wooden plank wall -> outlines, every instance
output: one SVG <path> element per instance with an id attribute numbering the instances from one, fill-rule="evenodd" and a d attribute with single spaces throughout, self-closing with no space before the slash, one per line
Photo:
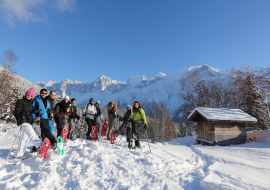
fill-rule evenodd
<path id="1" fill-rule="evenodd" d="M 199 122 L 198 125 L 198 138 L 213 142 L 215 141 L 215 132 L 214 123 L 206 122 Z"/>
<path id="2" fill-rule="evenodd" d="M 244 123 L 215 123 L 215 138 L 216 142 L 220 145 L 242 144 L 244 143 L 246 143 L 247 135 L 246 128 L 246 124 Z"/>

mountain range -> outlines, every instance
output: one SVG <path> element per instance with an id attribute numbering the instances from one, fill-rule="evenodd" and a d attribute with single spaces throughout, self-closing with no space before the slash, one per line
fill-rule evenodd
<path id="1" fill-rule="evenodd" d="M 193 66 L 186 69 L 180 70 L 171 75 L 168 75 L 161 73 L 156 74 L 149 78 L 148 78 L 143 75 L 130 77 L 126 82 L 122 82 L 110 79 L 110 78 L 103 75 L 95 80 L 87 82 L 72 81 L 68 79 L 58 83 L 50 81 L 48 83 L 40 82 L 35 83 L 43 88 L 56 91 L 59 94 L 64 93 L 72 98 L 76 98 L 78 104 L 86 105 L 91 97 L 96 100 L 100 100 L 101 104 L 101 107 L 105 107 L 109 101 L 115 101 L 120 109 L 124 109 L 128 104 L 132 105 L 135 100 L 140 101 L 147 114 L 150 111 L 153 103 L 159 103 L 165 105 L 170 111 L 174 119 L 174 120 L 181 121 L 186 120 L 186 118 L 181 118 L 181 114 L 179 114 L 179 108 L 182 101 L 179 95 L 181 92 L 181 88 L 179 80 L 183 77 L 185 77 L 188 72 L 192 71 L 196 72 L 200 76 L 205 78 L 214 77 L 224 77 L 226 78 L 231 77 L 228 70 L 215 69 L 207 65 L 201 66 Z M 242 70 L 245 66 L 238 68 Z"/>

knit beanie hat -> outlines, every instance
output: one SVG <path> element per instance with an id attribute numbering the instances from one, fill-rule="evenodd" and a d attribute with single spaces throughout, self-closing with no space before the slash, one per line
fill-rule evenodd
<path id="1" fill-rule="evenodd" d="M 63 98 L 69 100 L 69 96 L 66 96 Z"/>
<path id="2" fill-rule="evenodd" d="M 99 104 L 100 106 L 100 101 L 98 99 L 97 102 L 94 104 Z"/>
<path id="3" fill-rule="evenodd" d="M 25 96 L 28 95 L 32 95 L 33 98 L 35 94 L 35 93 L 33 88 L 30 88 L 27 92 L 26 90 Z"/>
<path id="4" fill-rule="evenodd" d="M 133 108 L 129 105 L 127 105 L 127 108 L 131 108 L 131 109 Z"/>
<path id="5" fill-rule="evenodd" d="M 92 99 L 94 102 L 94 98 L 90 98 L 89 103 Z"/>

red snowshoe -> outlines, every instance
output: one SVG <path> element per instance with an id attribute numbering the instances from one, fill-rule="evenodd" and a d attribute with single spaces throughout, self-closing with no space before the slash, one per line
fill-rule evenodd
<path id="1" fill-rule="evenodd" d="M 69 132 L 69 128 L 67 126 L 63 126 L 65 127 L 63 128 L 61 136 L 64 140 L 64 142 L 66 142 L 67 136 Z"/>
<path id="2" fill-rule="evenodd" d="M 47 138 L 45 138 L 41 148 L 41 150 L 39 158 L 45 158 L 47 154 L 47 152 L 51 144 L 50 140 Z"/>
<path id="3" fill-rule="evenodd" d="M 115 131 L 112 131 L 111 136 L 111 144 L 114 144 L 115 138 Z"/>
<path id="4" fill-rule="evenodd" d="M 98 138 L 97 131 L 98 133 L 97 127 L 95 126 L 92 127 L 92 133 L 93 139 L 95 142 Z"/>
<path id="5" fill-rule="evenodd" d="M 102 127 L 101 137 L 102 136 L 103 138 L 106 134 L 107 129 L 108 127 L 107 123 L 104 123 Z"/>

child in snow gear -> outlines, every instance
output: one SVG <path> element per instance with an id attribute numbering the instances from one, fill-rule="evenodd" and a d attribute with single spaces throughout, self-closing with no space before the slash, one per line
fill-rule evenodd
<path id="1" fill-rule="evenodd" d="M 51 108 L 51 117 L 53 117 L 55 112 L 54 107 L 55 101 L 54 99 L 56 95 L 56 92 L 54 91 L 50 91 L 50 93 L 47 97 L 48 100 L 50 104 Z M 49 127 L 52 135 L 54 132 L 54 125 L 53 127 L 52 119 L 50 119 L 49 122 Z"/>
<path id="2" fill-rule="evenodd" d="M 73 137 L 73 132 L 75 128 L 75 119 L 76 117 L 79 121 L 80 117 L 77 115 L 76 100 L 77 99 L 73 98 L 71 100 L 71 107 L 70 112 L 67 113 L 70 113 L 68 120 L 69 126 L 69 132 L 67 138 L 70 139 Z"/>
<path id="3" fill-rule="evenodd" d="M 52 134 L 51 133 L 49 126 L 49 115 L 48 113 L 50 109 L 51 109 L 50 104 L 46 97 L 47 93 L 47 90 L 45 89 L 41 89 L 40 94 L 40 96 L 38 96 L 33 100 L 32 109 L 32 116 L 34 120 L 35 121 L 40 123 L 41 135 L 43 142 L 46 137 L 50 140 L 50 141 L 53 148 L 55 148 L 57 144 L 56 141 L 56 140 Z"/>
<path id="4" fill-rule="evenodd" d="M 66 123 L 66 119 L 68 119 L 70 115 L 71 106 L 69 100 L 69 96 L 66 96 L 62 101 L 56 104 L 54 110 L 59 109 L 59 110 L 54 117 L 55 121 L 57 125 L 57 137 L 61 135 L 63 128 L 64 127 Z"/>
<path id="5" fill-rule="evenodd" d="M 14 111 L 14 115 L 16 119 L 18 124 L 21 124 L 20 128 L 21 126 L 22 133 L 20 141 L 19 146 L 16 153 L 15 154 L 15 158 L 18 159 L 25 159 L 28 157 L 24 154 L 28 141 L 31 140 L 31 141 L 38 150 L 42 144 L 42 142 L 38 137 L 35 132 L 33 128 L 32 129 L 33 119 L 31 114 L 32 108 L 32 101 L 35 93 L 33 87 L 26 92 L 24 97 L 16 102 L 15 110 Z"/>
<path id="6" fill-rule="evenodd" d="M 133 117 L 132 111 L 132 107 L 129 105 L 127 105 L 127 112 L 125 113 L 123 118 L 121 118 L 120 116 L 119 121 L 123 121 L 123 123 L 119 129 L 115 131 L 116 135 L 117 136 L 118 136 L 120 132 L 124 129 L 126 129 L 127 142 L 130 142 L 130 138 L 129 134 L 130 134 L 132 126 L 131 125 L 131 121 Z"/>
<path id="7" fill-rule="evenodd" d="M 104 118 L 106 123 L 108 123 L 109 129 L 107 135 L 107 139 L 110 140 L 111 136 L 112 128 L 114 120 L 116 117 L 117 108 L 117 104 L 114 102 L 109 102 L 102 115 L 102 118 Z"/>
<path id="8" fill-rule="evenodd" d="M 91 136 L 90 138 L 90 133 L 92 133 L 92 127 L 95 126 L 95 117 L 99 116 L 97 114 L 96 106 L 95 108 L 94 104 L 94 100 L 92 97 L 89 101 L 89 104 L 87 104 L 85 109 L 84 112 L 84 116 L 86 121 L 88 125 L 88 131 L 86 135 L 87 137 L 87 139 L 91 140 L 92 138 Z"/>
<path id="9" fill-rule="evenodd" d="M 140 148 L 139 138 L 139 134 L 138 132 L 140 127 L 144 126 L 146 130 L 147 126 L 147 123 L 145 113 L 142 107 L 138 101 L 135 101 L 133 106 L 133 110 L 132 127 L 132 131 L 133 135 L 135 138 L 135 146 L 138 148 Z"/>

